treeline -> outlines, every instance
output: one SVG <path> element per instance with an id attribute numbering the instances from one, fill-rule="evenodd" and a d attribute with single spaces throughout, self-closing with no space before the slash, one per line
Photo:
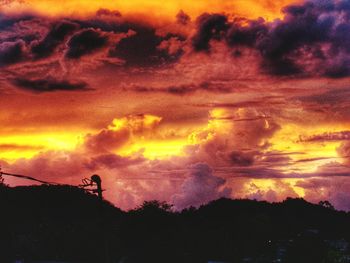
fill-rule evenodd
<path id="1" fill-rule="evenodd" d="M 213 261 L 236 262 L 281 262 L 294 263 L 299 262 L 316 263 L 347 262 L 348 249 L 346 245 L 350 239 L 350 213 L 335 211 L 327 201 L 318 205 L 309 203 L 302 199 L 289 199 L 280 203 L 271 203 L 248 200 L 238 200 L 220 199 L 197 209 L 192 208 L 179 212 L 174 212 L 168 204 L 156 201 L 146 202 L 137 209 L 127 212 L 122 211 L 106 201 L 102 202 L 94 195 L 72 186 L 42 186 L 12 187 L 0 186 L 0 207 L 1 211 L 0 224 L 0 262 L 12 262 L 16 259 L 37 260 L 58 260 L 72 262 L 189 262 L 193 263 Z"/>

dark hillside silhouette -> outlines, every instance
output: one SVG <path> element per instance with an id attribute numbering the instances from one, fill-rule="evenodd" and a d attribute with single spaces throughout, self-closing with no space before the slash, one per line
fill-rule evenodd
<path id="1" fill-rule="evenodd" d="M 8 248 L 4 251 L 8 254 L 7 257 L 19 256 L 19 258 L 40 259 L 59 259 L 82 260 L 88 259 L 94 262 L 102 262 L 104 250 L 101 240 L 104 240 L 104 234 L 101 228 L 106 226 L 112 231 L 123 213 L 121 210 L 106 202 L 101 203 L 97 196 L 90 194 L 79 188 L 70 186 L 44 186 L 17 187 L 13 188 L 3 187 L 0 188 L 0 199 L 1 215 L 0 222 L 5 235 L 1 235 L 1 242 L 6 243 Z"/>
<path id="2" fill-rule="evenodd" d="M 138 208 L 128 212 L 122 211 L 106 201 L 102 201 L 96 196 L 76 187 L 68 186 L 42 186 L 11 187 L 0 186 L 1 228 L 0 232 L 1 262 L 14 262 L 14 259 L 37 260 L 64 260 L 70 262 L 89 262 L 93 263 L 114 262 L 206 262 L 210 261 L 239 262 L 269 262 L 317 263 L 350 262 L 348 246 L 350 238 L 350 213 L 335 211 L 328 203 L 312 204 L 300 199 L 288 199 L 281 203 L 271 203 L 248 200 L 238 200 L 220 199 L 198 209 L 192 208 L 179 212 L 174 212 L 169 204 L 156 201 L 146 202 Z"/>

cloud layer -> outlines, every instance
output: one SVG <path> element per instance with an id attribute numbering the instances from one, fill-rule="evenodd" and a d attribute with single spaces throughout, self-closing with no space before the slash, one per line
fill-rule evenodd
<path id="1" fill-rule="evenodd" d="M 40 5 L 27 2 L 27 8 L 15 1 L 7 4 L 0 15 L 0 119 L 2 125 L 0 140 L 0 161 L 3 169 L 61 183 L 79 184 L 81 179 L 97 172 L 102 176 L 106 197 L 120 207 L 130 209 L 146 200 L 157 199 L 172 203 L 178 209 L 200 205 L 220 197 L 247 198 L 272 201 L 280 201 L 287 197 L 303 197 L 314 202 L 327 199 L 340 209 L 350 210 L 349 195 L 350 156 L 349 137 L 350 112 L 349 89 L 350 55 L 348 31 L 350 27 L 350 7 L 346 0 L 329 0 L 325 1 L 260 1 L 254 5 L 257 15 L 245 5 L 253 1 L 239 1 L 240 5 L 225 0 L 217 6 L 206 4 L 191 8 L 184 2 L 158 16 L 144 9 L 139 13 L 133 13 L 121 4 L 120 10 L 109 4 L 87 7 L 74 15 L 55 6 L 45 12 Z M 15 180 L 9 180 L 10 185 L 25 183 Z M 19 9 L 13 13 L 14 5 Z"/>

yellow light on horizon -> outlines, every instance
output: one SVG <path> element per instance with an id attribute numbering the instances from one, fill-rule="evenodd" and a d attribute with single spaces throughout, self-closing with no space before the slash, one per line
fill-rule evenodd
<path id="1" fill-rule="evenodd" d="M 214 2 L 210 0 L 198 0 L 194 1 L 182 0 L 170 0 L 166 1 L 156 0 L 107 1 L 85 0 L 62 0 L 59 4 L 53 0 L 27 0 L 23 3 L 14 1 L 10 4 L 2 8 L 9 12 L 24 12 L 30 10 L 44 15 L 55 16 L 63 16 L 72 15 L 81 16 L 92 15 L 99 9 L 103 8 L 120 11 L 123 15 L 142 14 L 147 17 L 160 17 L 173 19 L 180 10 L 184 11 L 194 18 L 204 13 L 227 13 L 248 18 L 255 18 L 262 17 L 270 21 L 274 19 L 282 17 L 281 7 L 291 3 L 300 2 L 300 0 L 281 0 L 272 4 L 267 0 L 258 1 L 250 0 L 235 0 L 237 1 L 225 0 Z"/>
<path id="2" fill-rule="evenodd" d="M 306 137 L 327 132 L 336 132 L 349 129 L 346 127 L 328 127 L 324 126 L 314 127 L 304 127 L 294 124 L 284 124 L 269 141 L 272 144 L 269 150 L 290 153 L 294 153 L 288 155 L 295 163 L 290 166 L 282 167 L 286 173 L 295 171 L 304 172 L 315 172 L 319 166 L 321 166 L 333 160 L 338 160 L 339 158 L 337 150 L 341 143 L 340 141 L 305 142 L 300 140 L 300 135 L 306 136 Z"/>
<path id="3" fill-rule="evenodd" d="M 117 153 L 123 156 L 131 156 L 129 155 L 140 153 L 146 158 L 150 160 L 160 159 L 164 159 L 168 158 L 172 156 L 184 156 L 185 154 L 183 150 L 185 146 L 190 145 L 186 139 L 168 140 L 156 140 L 158 141 L 153 140 L 149 141 L 141 139 L 130 145 L 128 145 L 117 151 Z"/>
<path id="4" fill-rule="evenodd" d="M 7 161 L 12 162 L 17 159 L 24 158 L 30 158 L 41 152 L 52 150 L 60 151 L 61 150 L 71 151 L 75 148 L 79 141 L 79 136 L 75 133 L 71 133 L 63 132 L 61 133 L 40 133 L 20 135 L 16 135 L 2 136 L 0 139 L 0 145 L 14 145 L 13 149 L 7 149 L 0 152 L 0 158 Z"/>
<path id="5" fill-rule="evenodd" d="M 302 179 L 287 178 L 289 179 L 251 179 L 246 185 L 246 187 L 249 194 L 249 186 L 250 184 L 254 184 L 257 188 L 258 189 L 264 192 L 271 190 L 277 193 L 279 197 L 282 193 L 283 196 L 283 188 L 282 191 L 278 185 L 279 182 L 288 186 L 300 197 L 304 197 L 305 195 L 305 190 L 302 188 L 297 186 L 297 182 L 298 182 Z"/>

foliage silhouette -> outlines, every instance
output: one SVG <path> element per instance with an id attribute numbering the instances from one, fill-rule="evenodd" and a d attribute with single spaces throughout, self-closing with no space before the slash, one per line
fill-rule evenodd
<path id="1" fill-rule="evenodd" d="M 208 260 L 230 262 L 275 262 L 306 262 L 311 263 L 350 262 L 345 260 L 349 250 L 339 249 L 335 244 L 348 244 L 350 237 L 350 213 L 336 211 L 328 204 L 311 204 L 302 199 L 288 199 L 280 203 L 272 203 L 249 200 L 219 199 L 197 209 L 189 208 L 182 211 L 173 211 L 171 205 L 157 201 L 147 201 L 137 208 L 128 212 L 123 211 L 83 190 L 72 186 L 43 186 L 10 187 L 0 186 L 1 227 L 0 232 L 0 262 L 12 262 L 16 258 L 23 258 L 27 260 L 63 260 L 71 262 L 104 263 L 107 243 L 110 262 L 208 262 Z"/>

